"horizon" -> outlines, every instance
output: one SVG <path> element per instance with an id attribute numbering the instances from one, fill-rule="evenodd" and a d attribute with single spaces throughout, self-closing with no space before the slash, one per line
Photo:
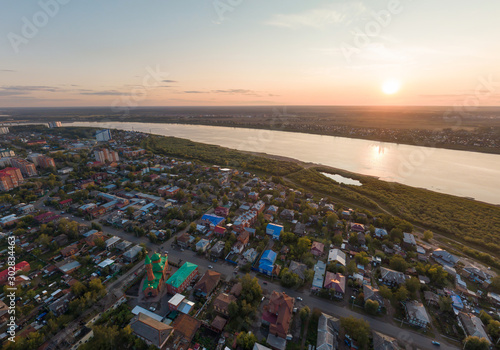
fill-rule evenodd
<path id="1" fill-rule="evenodd" d="M 274 2 L 213 0 L 202 4 L 192 1 L 148 4 L 113 0 L 106 2 L 91 0 L 81 3 L 64 0 L 41 0 L 37 2 L 9 2 L 9 8 L 0 13 L 0 43 L 3 47 L 0 68 L 0 108 L 52 107 L 136 107 L 307 106 L 384 106 L 445 107 L 458 105 L 500 106 L 499 73 L 500 44 L 491 30 L 496 24 L 496 14 L 500 12 L 500 3 L 480 0 L 480 4 L 444 0 L 439 5 L 408 0 L 336 1 L 317 0 L 306 3 L 296 0 L 279 0 Z"/>

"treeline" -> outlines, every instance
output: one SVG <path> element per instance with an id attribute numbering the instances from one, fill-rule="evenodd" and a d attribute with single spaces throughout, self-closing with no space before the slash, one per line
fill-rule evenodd
<path id="1" fill-rule="evenodd" d="M 354 186 L 338 185 L 331 180 L 331 186 L 349 188 L 349 190 L 371 198 L 375 198 L 378 202 L 392 211 L 396 215 L 415 224 L 458 238 L 466 242 L 483 248 L 496 255 L 500 252 L 500 208 L 486 203 L 412 187 L 396 183 L 381 181 L 375 178 L 342 171 L 338 171 L 342 175 L 357 179 L 362 182 L 363 186 Z M 331 169 L 319 167 L 315 171 L 328 172 L 332 173 Z M 485 257 L 481 257 L 483 261 L 487 262 Z"/>
<path id="2" fill-rule="evenodd" d="M 206 163 L 238 168 L 248 170 L 261 171 L 275 175 L 282 176 L 303 169 L 298 164 L 291 162 L 272 159 L 260 156 L 256 156 L 214 145 L 210 145 L 194 142 L 189 140 L 171 137 L 164 137 L 151 136 L 143 140 L 142 147 L 156 154 L 160 154 L 169 156 L 201 161 Z"/>

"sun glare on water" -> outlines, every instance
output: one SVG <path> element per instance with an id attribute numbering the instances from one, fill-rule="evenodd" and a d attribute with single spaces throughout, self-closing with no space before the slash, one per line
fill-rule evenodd
<path id="1" fill-rule="evenodd" d="M 399 81 L 395 80 L 387 80 L 383 83 L 382 88 L 382 90 L 385 94 L 390 95 L 397 93 L 400 89 L 401 84 L 400 83 Z"/>

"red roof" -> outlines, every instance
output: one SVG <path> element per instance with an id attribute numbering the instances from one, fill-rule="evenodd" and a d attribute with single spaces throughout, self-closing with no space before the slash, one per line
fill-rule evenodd
<path id="1" fill-rule="evenodd" d="M 59 202 L 59 204 L 64 204 L 72 202 L 72 201 L 71 197 L 70 199 L 67 199 Z"/>
<path id="2" fill-rule="evenodd" d="M 25 261 L 22 261 L 14 266 L 15 271 L 24 270 L 29 269 L 30 267 L 29 263 Z M 0 281 L 6 281 L 8 276 L 8 268 L 0 272 Z"/>

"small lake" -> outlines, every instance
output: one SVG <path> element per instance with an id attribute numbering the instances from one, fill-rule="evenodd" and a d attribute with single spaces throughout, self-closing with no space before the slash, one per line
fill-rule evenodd
<path id="1" fill-rule="evenodd" d="M 362 184 L 360 181 L 342 176 L 337 174 L 333 174 L 321 172 L 321 174 L 339 183 L 344 184 L 358 186 L 362 186 Z"/>

